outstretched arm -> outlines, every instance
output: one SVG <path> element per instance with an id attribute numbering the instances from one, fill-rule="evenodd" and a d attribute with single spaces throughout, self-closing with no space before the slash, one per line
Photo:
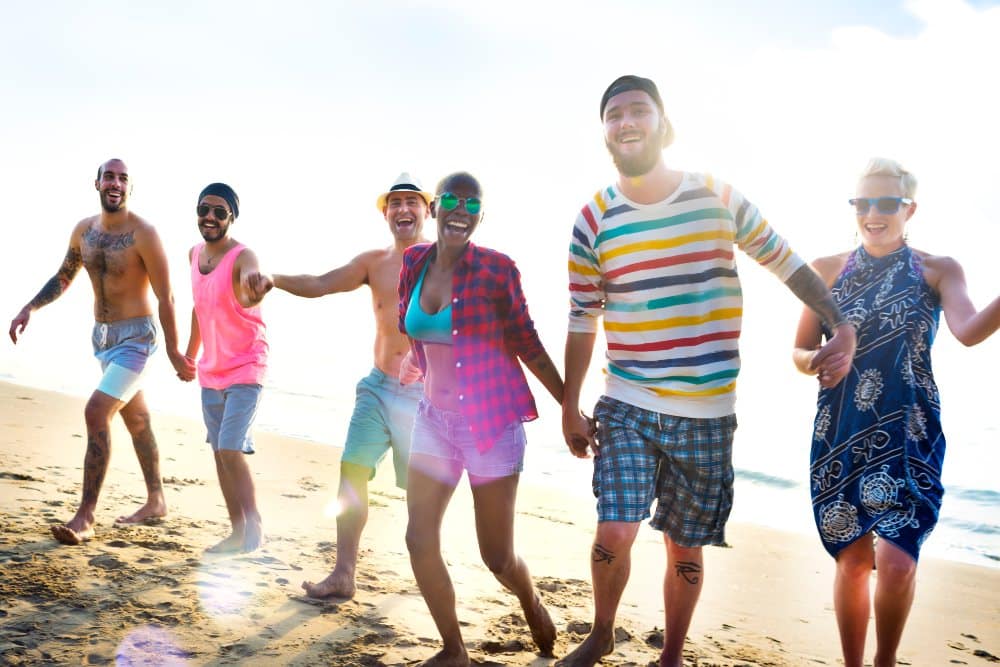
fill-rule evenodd
<path id="1" fill-rule="evenodd" d="M 32 312 L 50 303 L 63 294 L 75 277 L 83 263 L 79 240 L 79 224 L 71 236 L 70 243 L 63 261 L 55 275 L 50 278 L 30 302 L 24 306 L 11 322 L 9 333 L 11 339 L 16 345 L 18 337 L 26 329 Z"/>
<path id="2" fill-rule="evenodd" d="M 821 383 L 825 387 L 835 386 L 848 372 L 856 347 L 856 333 L 853 326 L 844 318 L 832 296 L 828 287 L 818 273 L 809 266 L 804 265 L 795 271 L 786 282 L 790 290 L 812 311 L 815 322 L 812 326 L 807 322 L 803 342 L 809 342 L 808 332 L 821 321 L 835 335 L 824 345 L 818 348 L 819 340 L 812 347 L 800 345 L 797 339 L 794 357 L 797 366 L 804 372 L 817 372 Z M 804 324 L 800 320 L 800 331 Z M 808 319 L 804 313 L 803 320 Z"/>
<path id="3" fill-rule="evenodd" d="M 179 342 L 174 309 L 174 300 L 170 284 L 168 262 L 160 239 L 155 229 L 150 225 L 144 225 L 136 232 L 136 247 L 146 268 L 151 287 L 158 302 L 158 317 L 163 332 L 166 351 L 172 365 L 180 378 L 186 381 L 195 378 L 195 369 L 193 363 L 184 357 L 179 350 Z"/>
<path id="4" fill-rule="evenodd" d="M 939 257 L 929 261 L 940 274 L 937 286 L 946 322 L 951 332 L 963 345 L 972 346 L 984 341 L 1000 328 L 1000 295 L 978 312 L 969 297 L 963 269 L 957 261 L 947 257 Z"/>
<path id="5" fill-rule="evenodd" d="M 313 298 L 339 292 L 351 291 L 360 287 L 368 282 L 368 252 L 357 257 L 347 264 L 321 275 L 296 275 L 274 274 L 270 279 L 274 287 L 302 297 Z"/>
<path id="6" fill-rule="evenodd" d="M 255 254 L 248 248 L 244 248 L 234 264 L 233 275 L 233 286 L 238 302 L 244 307 L 249 308 L 259 304 L 271 287 L 265 275 L 260 273 L 258 260 Z"/>

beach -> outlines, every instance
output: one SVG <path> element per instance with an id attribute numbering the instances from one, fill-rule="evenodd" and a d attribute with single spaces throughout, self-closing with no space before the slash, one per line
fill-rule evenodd
<path id="1" fill-rule="evenodd" d="M 311 600 L 299 588 L 303 580 L 318 581 L 330 570 L 335 554 L 335 506 L 340 448 L 259 431 L 251 462 L 267 538 L 265 548 L 251 554 L 205 555 L 203 550 L 228 534 L 228 522 L 202 423 L 157 412 L 153 417 L 170 515 L 152 525 L 114 526 L 114 517 L 133 511 L 145 499 L 141 474 L 123 425 L 114 423 L 112 460 L 99 505 L 95 538 L 77 547 L 60 546 L 50 535 L 50 525 L 68 520 L 78 504 L 85 442 L 82 398 L 0 382 L 0 568 L 0 656 L 4 664 L 91 664 L 152 665 L 253 664 L 414 665 L 434 654 L 441 644 L 413 579 L 404 542 L 406 519 L 405 493 L 394 486 L 390 467 L 383 465 L 372 484 L 369 522 L 362 540 L 357 595 L 352 599 Z M 705 548 L 705 586 L 688 636 L 687 665 L 841 665 L 831 594 L 833 563 L 814 538 L 767 528 L 731 522 L 725 548 Z M 900 650 L 901 665 L 992 664 L 1000 657 L 1000 570 L 925 557 L 919 568 L 916 600 Z M 593 505 L 557 487 L 521 482 L 514 536 L 558 628 L 557 658 L 581 641 L 592 617 L 588 555 L 594 527 Z M 446 515 L 441 541 L 455 587 L 465 640 L 476 665 L 549 665 L 556 659 L 538 655 L 513 595 L 503 590 L 479 559 L 468 487 L 463 480 Z M 632 578 L 621 603 L 616 648 L 603 665 L 646 665 L 656 662 L 664 615 L 661 586 L 665 558 L 659 534 L 644 526 L 633 551 Z"/>

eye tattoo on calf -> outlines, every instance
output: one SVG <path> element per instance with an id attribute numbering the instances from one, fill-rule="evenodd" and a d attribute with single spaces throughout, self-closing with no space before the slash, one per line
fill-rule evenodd
<path id="1" fill-rule="evenodd" d="M 688 561 L 681 561 L 674 566 L 678 577 L 683 577 L 686 582 L 690 584 L 697 584 L 700 579 L 700 574 L 702 570 L 701 566 L 697 563 Z"/>
<path id="2" fill-rule="evenodd" d="M 597 563 L 606 562 L 609 566 L 616 557 L 614 553 L 609 551 L 598 544 L 595 544 L 593 549 L 594 555 L 593 561 Z"/>

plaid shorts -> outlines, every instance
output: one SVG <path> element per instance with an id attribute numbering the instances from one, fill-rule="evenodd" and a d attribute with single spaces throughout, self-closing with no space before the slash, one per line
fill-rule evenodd
<path id="1" fill-rule="evenodd" d="M 597 499 L 598 521 L 640 522 L 650 516 L 649 508 L 655 495 L 658 502 L 650 524 L 653 528 L 664 532 L 678 545 L 692 547 L 724 543 L 724 528 L 732 507 L 734 473 L 732 463 L 732 443 L 737 424 L 735 415 L 704 419 L 680 417 L 658 413 L 631 405 L 603 395 L 595 407 L 594 416 L 598 424 L 597 438 L 599 450 L 594 460 L 593 490 Z"/>

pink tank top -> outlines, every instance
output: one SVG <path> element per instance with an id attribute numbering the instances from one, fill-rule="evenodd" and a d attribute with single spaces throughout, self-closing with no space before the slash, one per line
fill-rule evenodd
<path id="1" fill-rule="evenodd" d="M 233 287 L 233 266 L 245 246 L 239 243 L 229 250 L 210 273 L 202 274 L 199 268 L 199 257 L 206 244 L 202 243 L 195 247 L 191 254 L 191 276 L 195 314 L 199 325 L 203 350 L 197 366 L 200 386 L 213 389 L 223 389 L 235 384 L 262 384 L 265 375 L 268 346 L 265 335 L 266 331 L 259 306 L 245 308 L 237 300 Z"/>

